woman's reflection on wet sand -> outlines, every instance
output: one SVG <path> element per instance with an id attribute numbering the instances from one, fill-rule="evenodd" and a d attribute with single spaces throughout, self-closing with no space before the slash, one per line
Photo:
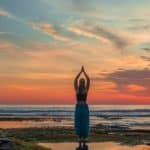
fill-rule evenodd
<path id="1" fill-rule="evenodd" d="M 88 145 L 86 144 L 82 145 L 81 145 L 76 148 L 76 150 L 88 150 Z"/>

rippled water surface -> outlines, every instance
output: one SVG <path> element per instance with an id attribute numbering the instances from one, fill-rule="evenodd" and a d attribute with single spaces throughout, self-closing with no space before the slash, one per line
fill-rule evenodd
<path id="1" fill-rule="evenodd" d="M 1 120 L 3 119 L 1 118 L 27 118 L 31 119 L 31 120 L 18 121 L 16 120 L 11 122 L 11 124 L 10 125 L 9 121 L 10 120 L 0 121 L 0 127 L 3 128 L 8 128 L 15 127 L 19 128 L 24 127 L 33 127 L 37 126 L 41 127 L 54 126 L 73 126 L 73 119 L 75 106 L 71 105 L 28 105 L 15 105 L 11 106 L 5 105 L 1 105 L 0 108 L 0 116 Z M 138 129 L 145 129 L 150 130 L 150 106 L 148 105 L 139 105 L 135 106 L 129 105 L 116 105 L 118 106 L 110 105 L 89 105 L 90 113 L 91 126 L 93 126 L 97 124 L 101 124 L 107 126 L 123 126 Z M 45 118 L 45 120 L 35 120 L 37 121 L 32 120 L 35 118 Z M 54 118 L 56 119 L 51 119 Z"/>

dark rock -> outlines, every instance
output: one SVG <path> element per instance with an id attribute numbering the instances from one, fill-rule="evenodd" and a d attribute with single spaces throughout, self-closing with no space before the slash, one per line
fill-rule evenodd
<path id="1" fill-rule="evenodd" d="M 16 147 L 14 142 L 7 138 L 0 138 L 0 150 L 16 150 Z"/>

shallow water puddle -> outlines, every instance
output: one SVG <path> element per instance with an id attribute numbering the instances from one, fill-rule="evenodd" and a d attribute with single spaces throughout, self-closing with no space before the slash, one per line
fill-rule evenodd
<path id="1" fill-rule="evenodd" d="M 109 142 L 106 142 L 102 143 L 89 143 L 88 146 L 88 150 L 150 150 L 150 146 L 143 145 L 133 146 L 129 146 L 121 145 L 117 143 Z M 39 145 L 40 145 L 47 148 L 51 148 L 53 150 L 60 150 L 58 149 L 65 150 L 77 150 L 75 149 L 79 146 L 78 145 L 77 143 L 39 143 Z"/>

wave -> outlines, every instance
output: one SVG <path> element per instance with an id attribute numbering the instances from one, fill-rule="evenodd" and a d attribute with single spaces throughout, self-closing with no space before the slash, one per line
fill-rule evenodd
<path id="1" fill-rule="evenodd" d="M 73 116 L 74 114 L 74 107 L 70 106 L 70 107 L 34 107 L 2 107 L 1 105 L 0 110 L 0 116 Z M 107 108 L 103 109 L 102 107 L 96 107 L 96 111 L 94 107 L 91 107 L 90 110 L 90 114 L 91 116 L 102 117 L 150 117 L 150 109 L 145 109 L 141 108 L 135 109 L 121 108 L 123 109 L 116 108 L 109 110 L 111 109 Z"/>

